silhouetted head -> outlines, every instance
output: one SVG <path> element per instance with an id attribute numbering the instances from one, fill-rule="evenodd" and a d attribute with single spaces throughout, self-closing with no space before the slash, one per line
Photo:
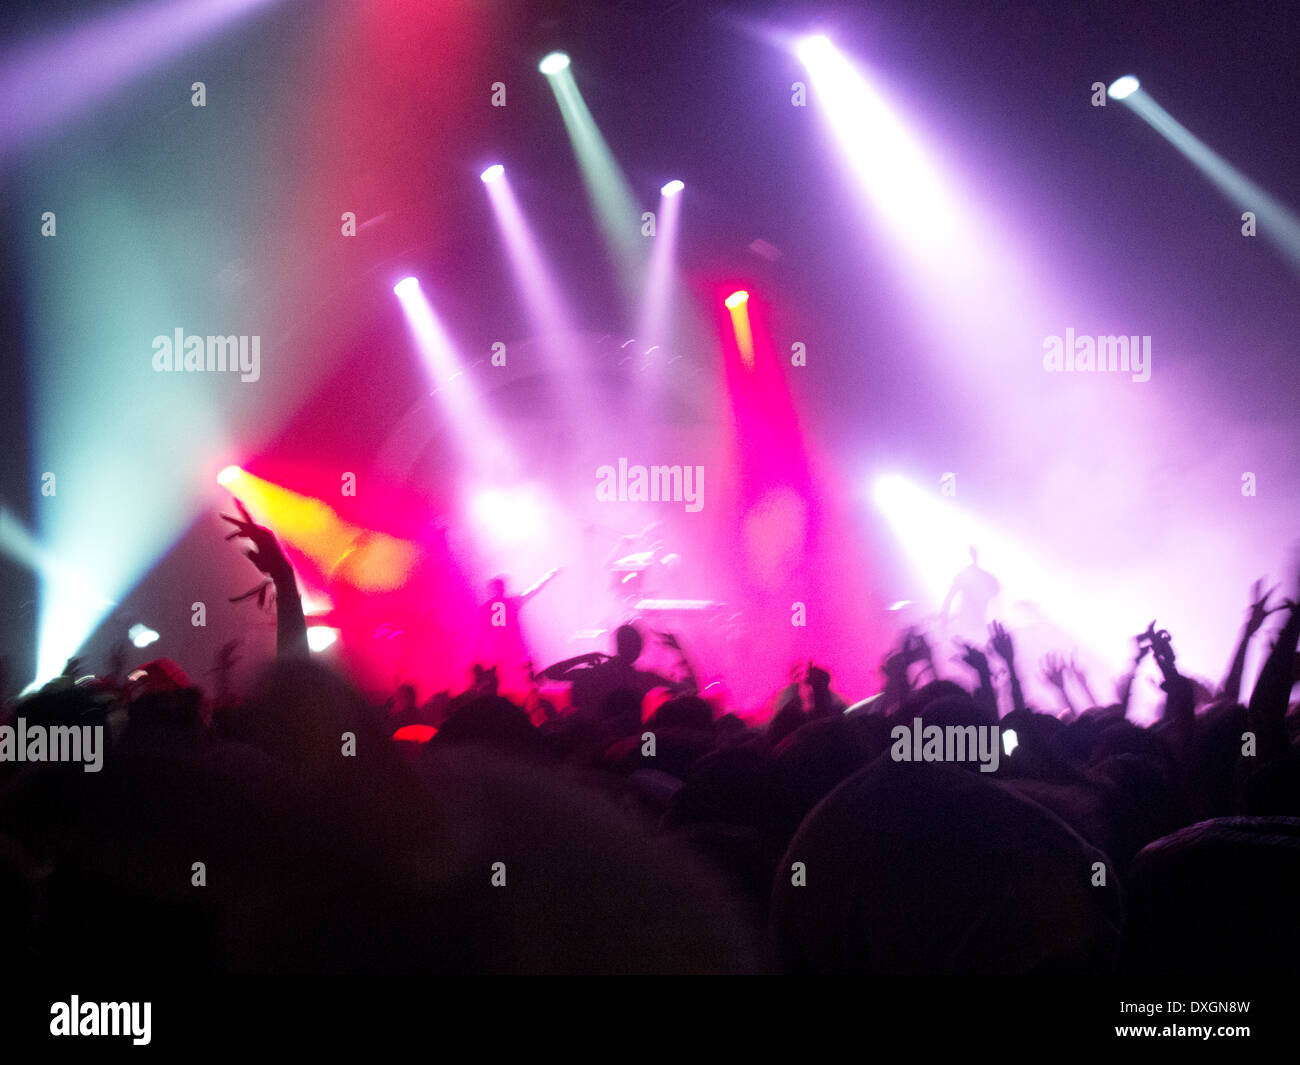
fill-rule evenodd
<path id="1" fill-rule="evenodd" d="M 504 578 L 499 576 L 494 578 L 489 581 L 487 587 L 488 595 L 490 599 L 497 599 L 505 597 L 506 583 Z"/>
<path id="2" fill-rule="evenodd" d="M 642 637 L 636 628 L 631 625 L 623 625 L 617 629 L 615 635 L 616 657 L 621 660 L 630 663 L 635 662 L 641 653 L 643 645 Z"/>
<path id="3" fill-rule="evenodd" d="M 969 545 L 968 550 L 972 564 L 978 565 L 978 548 L 974 545 Z"/>

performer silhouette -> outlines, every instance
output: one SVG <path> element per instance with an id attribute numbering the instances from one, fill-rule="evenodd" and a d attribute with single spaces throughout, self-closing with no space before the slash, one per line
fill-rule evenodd
<path id="1" fill-rule="evenodd" d="M 979 566 L 977 548 L 972 545 L 969 549 L 971 563 L 956 575 L 940 609 L 940 619 L 950 636 L 981 644 L 987 639 L 988 613 L 990 603 L 1000 590 L 1000 584 L 994 576 Z M 955 599 L 956 603 L 955 612 L 952 607 Z"/>
<path id="2" fill-rule="evenodd" d="M 487 585 L 488 600 L 480 607 L 480 652 L 477 660 L 486 667 L 496 666 L 502 689 L 525 689 L 530 683 L 528 664 L 530 657 L 523 635 L 519 617 L 521 608 L 535 596 L 561 571 L 557 568 L 552 570 L 524 592 L 513 595 L 507 594 L 507 586 L 505 577 L 494 577 Z"/>

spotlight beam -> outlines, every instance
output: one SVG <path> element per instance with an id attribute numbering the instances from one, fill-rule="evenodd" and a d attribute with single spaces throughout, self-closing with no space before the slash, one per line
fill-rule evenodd
<path id="1" fill-rule="evenodd" d="M 1239 212 L 1252 211 L 1256 215 L 1257 232 L 1277 247 L 1296 270 L 1300 272 L 1300 221 L 1290 209 L 1214 151 L 1179 122 L 1146 91 L 1137 88 L 1133 78 L 1134 88 L 1118 99 L 1145 121 L 1197 168 Z"/>
<path id="2" fill-rule="evenodd" d="M 395 289 L 440 405 L 454 433 L 454 441 L 466 468 L 491 475 L 513 474 L 517 462 L 498 423 L 489 414 L 473 384 L 464 371 L 462 360 L 418 283 L 408 284 L 406 280 Z"/>
<path id="3" fill-rule="evenodd" d="M 217 33 L 242 16 L 268 4 L 269 0 L 151 0 L 117 9 L 6 49 L 0 61 L 0 158 L 29 141 L 54 131 L 61 125 L 109 98 L 113 93 Z"/>
<path id="4" fill-rule="evenodd" d="M 647 344 L 666 344 L 671 341 L 670 332 L 671 301 L 680 217 L 682 182 L 669 182 L 663 187 L 657 213 L 658 223 L 657 231 L 651 251 L 645 289 L 637 329 L 637 338 Z M 672 184 L 678 187 L 669 191 Z"/>
<path id="5" fill-rule="evenodd" d="M 577 86 L 571 69 L 567 66 L 548 75 L 548 82 L 556 98 L 589 198 L 607 244 L 614 256 L 614 263 L 626 297 L 633 301 L 640 291 L 645 258 L 640 234 L 641 214 L 629 185 L 599 129 Z"/>
<path id="6" fill-rule="evenodd" d="M 576 332 L 571 315 L 537 244 L 536 240 L 515 196 L 508 176 L 502 174 L 486 184 L 488 195 L 505 243 L 516 280 L 524 294 L 528 312 L 535 330 L 545 340 L 544 349 L 554 369 L 565 382 L 564 401 L 571 405 L 570 416 L 577 417 L 579 410 L 592 408 L 576 399 L 589 391 L 589 378 L 580 362 L 569 353 L 568 341 Z"/>

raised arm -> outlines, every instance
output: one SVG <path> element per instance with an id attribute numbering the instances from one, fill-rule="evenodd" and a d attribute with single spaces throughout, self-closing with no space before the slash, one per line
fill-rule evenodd
<path id="1" fill-rule="evenodd" d="M 992 681 L 991 671 L 986 655 L 973 645 L 962 642 L 963 654 L 954 658 L 970 667 L 977 674 L 978 686 L 973 693 L 973 699 L 984 713 L 989 723 L 995 725 L 998 721 L 998 714 L 996 696 Z"/>
<path id="2" fill-rule="evenodd" d="M 1078 663 L 1076 658 L 1073 654 L 1066 666 L 1066 672 L 1074 677 L 1086 699 L 1088 707 L 1097 707 L 1099 704 L 1090 686 L 1086 671 Z"/>
<path id="3" fill-rule="evenodd" d="M 1150 645 L 1152 655 L 1164 678 L 1160 686 L 1167 696 L 1162 720 L 1171 727 L 1181 746 L 1181 752 L 1185 758 L 1190 751 L 1195 727 L 1195 693 L 1193 684 L 1177 671 L 1172 643 L 1168 632 L 1157 628 L 1154 620 L 1143 637 Z"/>
<path id="4" fill-rule="evenodd" d="M 1234 703 L 1240 702 L 1240 690 L 1246 655 L 1250 641 L 1262 626 L 1268 615 L 1284 608 L 1285 604 L 1268 608 L 1268 600 L 1278 588 L 1276 587 L 1261 595 L 1263 580 L 1258 580 L 1252 585 L 1251 596 L 1251 605 L 1240 635 L 1230 666 L 1222 685 L 1221 697 Z"/>
<path id="5" fill-rule="evenodd" d="M 1291 752 L 1285 721 L 1290 691 L 1295 681 L 1295 658 L 1300 635 L 1300 591 L 1295 600 L 1289 600 L 1283 605 L 1291 613 L 1280 631 L 1259 675 L 1248 706 L 1248 723 L 1258 740 L 1260 762 L 1288 756 Z"/>
<path id="6" fill-rule="evenodd" d="M 228 541 L 241 536 L 250 540 L 253 546 L 244 552 L 257 568 L 273 580 L 276 593 L 277 625 L 277 654 L 281 657 L 305 657 L 309 654 L 305 617 L 293 569 L 277 540 L 270 530 L 255 523 L 240 500 L 235 499 L 242 518 L 221 514 L 222 518 L 235 526 L 235 530 L 226 537 Z"/>
<path id="7" fill-rule="evenodd" d="M 1024 711 L 1026 706 L 1020 682 L 1014 665 L 1014 646 L 1011 636 L 999 622 L 995 621 L 990 624 L 990 647 L 1004 662 L 1008 671 L 1013 710 L 1017 712 Z"/>
<path id="8" fill-rule="evenodd" d="M 1068 710 L 1072 716 L 1077 715 L 1078 710 L 1069 694 L 1065 680 L 1067 665 L 1060 654 L 1050 653 L 1043 658 L 1040 667 L 1043 680 L 1059 692 Z"/>
<path id="9" fill-rule="evenodd" d="M 562 571 L 558 567 L 553 569 L 542 577 L 538 582 L 522 593 L 519 597 L 521 604 L 528 601 L 537 594 L 556 576 Z"/>

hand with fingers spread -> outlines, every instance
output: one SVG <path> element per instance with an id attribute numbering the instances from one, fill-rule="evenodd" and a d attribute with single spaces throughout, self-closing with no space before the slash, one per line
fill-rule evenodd
<path id="1" fill-rule="evenodd" d="M 953 661 L 963 663 L 977 673 L 979 683 L 972 696 L 979 707 L 986 712 L 989 724 L 995 725 L 998 721 L 996 695 L 993 685 L 991 668 L 985 653 L 973 645 L 962 641 L 958 641 L 963 653 L 953 657 Z"/>
<path id="2" fill-rule="evenodd" d="M 992 621 L 989 628 L 990 636 L 990 648 L 1007 663 L 1008 667 L 1012 667 L 1014 663 L 1014 642 L 1006 629 L 999 621 Z"/>
<path id="3" fill-rule="evenodd" d="M 962 654 L 953 658 L 954 661 L 963 663 L 972 669 L 982 678 L 991 676 L 991 670 L 987 657 L 983 651 L 971 644 L 960 640 L 960 645 L 962 649 Z"/>
<path id="4" fill-rule="evenodd" d="M 1077 652 L 1071 655 L 1066 666 L 1067 673 L 1073 676 L 1088 700 L 1088 705 L 1096 707 L 1098 703 L 1089 683 L 1086 671 L 1077 662 Z"/>
<path id="5" fill-rule="evenodd" d="M 1248 634 L 1253 636 L 1262 626 L 1267 617 L 1271 614 L 1286 609 L 1291 605 L 1288 600 L 1283 600 L 1270 608 L 1267 601 L 1279 589 L 1277 585 L 1261 595 L 1263 580 L 1254 581 L 1251 591 L 1251 604 L 1246 625 L 1246 630 Z"/>
<path id="6" fill-rule="evenodd" d="M 1071 715 L 1077 714 L 1078 709 L 1073 702 L 1066 687 L 1066 675 L 1068 667 L 1063 655 L 1055 653 L 1048 653 L 1042 660 L 1040 667 L 1042 676 L 1045 682 L 1059 691 Z"/>
<path id="7" fill-rule="evenodd" d="M 1040 667 L 1042 678 L 1053 687 L 1064 693 L 1065 689 L 1065 681 L 1066 665 L 1062 656 L 1055 653 L 1049 653 L 1041 660 Z"/>
<path id="8" fill-rule="evenodd" d="M 276 622 L 277 652 L 280 657 L 305 657 L 308 653 L 306 622 L 292 567 L 273 533 L 267 528 L 254 522 L 242 502 L 236 499 L 241 518 L 221 514 L 222 518 L 236 527 L 226 538 L 227 542 L 240 536 L 247 539 L 254 545 L 244 551 L 246 555 L 260 571 L 270 577 L 275 586 L 277 623 Z M 260 591 L 264 599 L 265 587 Z"/>
<path id="9" fill-rule="evenodd" d="M 1276 585 L 1266 592 L 1262 592 L 1264 581 L 1260 579 L 1253 583 L 1250 595 L 1251 603 L 1227 673 L 1221 688 L 1220 697 L 1235 703 L 1239 701 L 1242 677 L 1249 644 L 1270 614 L 1286 609 L 1289 604 L 1284 600 L 1270 608 L 1268 601 L 1278 589 Z"/>
<path id="10" fill-rule="evenodd" d="M 1300 557 L 1295 564 L 1295 585 L 1297 589 L 1292 599 L 1285 600 L 1277 609 L 1286 609 L 1290 614 L 1280 629 L 1260 671 L 1248 704 L 1248 719 L 1251 729 L 1258 738 L 1258 757 L 1261 764 L 1271 760 L 1288 760 L 1294 757 L 1286 723 L 1290 692 L 1295 682 L 1297 649 L 1300 644 Z M 1260 600 L 1252 605 L 1252 620 Z M 1259 608 L 1267 610 L 1266 604 Z"/>
<path id="11" fill-rule="evenodd" d="M 251 541 L 253 546 L 245 550 L 245 554 L 260 571 L 278 582 L 286 577 L 292 577 L 292 568 L 273 533 L 269 529 L 254 522 L 242 502 L 235 499 L 241 518 L 236 518 L 226 514 L 220 515 L 222 519 L 231 523 L 236 529 L 224 538 L 229 541 L 239 537 L 244 537 Z"/>
<path id="12" fill-rule="evenodd" d="M 990 649 L 1005 661 L 1009 677 L 1009 684 L 1014 711 L 1023 711 L 1026 707 L 1021 686 L 1014 662 L 1014 642 L 1006 629 L 998 620 L 990 623 Z"/>

